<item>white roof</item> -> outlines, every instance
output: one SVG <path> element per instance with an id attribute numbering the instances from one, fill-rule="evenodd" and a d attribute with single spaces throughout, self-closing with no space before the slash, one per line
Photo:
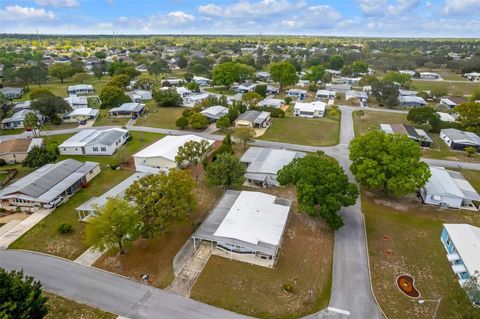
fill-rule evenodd
<path id="1" fill-rule="evenodd" d="M 256 245 L 260 242 L 278 246 L 280 243 L 284 229 L 286 225 L 290 208 L 289 206 L 280 205 L 275 203 L 276 196 L 258 192 L 242 191 L 213 235 L 216 236 L 235 239 Z"/>
<path id="2" fill-rule="evenodd" d="M 161 157 L 175 162 L 175 157 L 177 156 L 179 148 L 189 141 L 195 141 L 200 142 L 201 140 L 205 140 L 211 145 L 215 142 L 212 140 L 206 139 L 196 135 L 190 134 L 189 135 L 175 136 L 167 136 L 161 139 L 156 142 L 133 155 L 134 158 L 148 158 Z"/>
<path id="3" fill-rule="evenodd" d="M 418 92 L 416 91 L 411 90 L 407 90 L 399 89 L 399 94 L 402 96 L 416 96 Z"/>
<path id="4" fill-rule="evenodd" d="M 295 109 L 297 109 L 301 111 L 308 112 L 321 111 L 325 111 L 326 103 L 320 101 L 317 101 L 313 102 L 305 102 L 307 103 L 301 102 L 296 102 L 294 108 Z"/>
<path id="5" fill-rule="evenodd" d="M 278 108 L 284 103 L 284 100 L 280 99 L 272 98 L 265 98 L 265 99 L 259 102 L 258 105 L 261 106 L 270 106 Z"/>
<path id="6" fill-rule="evenodd" d="M 209 107 L 208 108 L 200 112 L 203 114 L 207 116 L 208 117 L 213 117 L 218 118 L 228 113 L 228 109 L 225 107 L 220 105 L 217 105 Z"/>
<path id="7" fill-rule="evenodd" d="M 326 95 L 330 96 L 331 95 L 335 96 L 336 94 L 336 92 L 335 91 L 320 89 L 321 90 L 317 90 L 316 94 L 317 96 L 320 95 Z"/>
<path id="8" fill-rule="evenodd" d="M 436 113 L 440 116 L 440 120 L 446 122 L 456 122 L 456 120 L 451 114 L 443 112 L 438 112 Z"/>
<path id="9" fill-rule="evenodd" d="M 66 115 L 70 117 L 75 116 L 96 116 L 99 112 L 99 110 L 98 109 L 88 108 L 77 108 L 68 114 Z"/>
<path id="10" fill-rule="evenodd" d="M 89 84 L 80 84 L 76 85 L 68 86 L 68 91 L 85 90 L 93 90 L 93 86 Z"/>
<path id="11" fill-rule="evenodd" d="M 198 76 L 194 76 L 192 80 L 195 81 L 212 81 L 209 79 L 204 77 Z"/>
<path id="12" fill-rule="evenodd" d="M 191 101 L 198 101 L 206 99 L 211 95 L 207 93 L 201 93 L 197 94 L 189 95 L 189 96 L 185 98 Z"/>
<path id="13" fill-rule="evenodd" d="M 113 108 L 108 112 L 129 111 L 139 111 L 145 107 L 145 104 L 131 102 L 129 103 L 125 103 L 118 107 Z"/>
<path id="14" fill-rule="evenodd" d="M 108 142 L 112 144 L 121 136 L 128 132 L 128 130 L 119 128 L 112 128 L 110 129 L 101 130 L 99 129 L 86 129 L 81 131 L 64 141 L 59 147 L 82 147 L 90 144 L 94 144 L 101 141 Z"/>
<path id="15" fill-rule="evenodd" d="M 467 224 L 443 224 L 454 244 L 458 254 L 459 254 L 466 268 L 470 274 L 474 274 L 476 271 L 480 272 L 480 228 Z"/>
<path id="16" fill-rule="evenodd" d="M 250 163 L 247 169 L 247 173 L 254 173 L 277 174 L 280 169 L 287 165 L 295 159 L 298 158 L 304 157 L 306 154 L 302 152 L 297 152 L 289 150 L 283 149 L 276 149 L 255 147 L 251 147 L 241 156 L 241 162 Z"/>
<path id="17" fill-rule="evenodd" d="M 430 166 L 431 177 L 430 178 L 425 185 L 424 188 L 428 194 L 437 195 L 445 195 L 460 198 L 478 201 L 480 200 L 480 196 L 470 183 L 466 180 L 462 174 L 458 172 L 445 169 L 444 167 Z"/>

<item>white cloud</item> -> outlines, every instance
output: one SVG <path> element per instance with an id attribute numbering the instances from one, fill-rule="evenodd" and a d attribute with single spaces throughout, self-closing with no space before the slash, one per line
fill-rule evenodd
<path id="1" fill-rule="evenodd" d="M 173 11 L 175 12 L 170 12 L 167 16 L 173 19 L 175 22 L 184 23 L 196 20 L 194 16 L 181 11 Z"/>
<path id="2" fill-rule="evenodd" d="M 42 6 L 62 7 L 77 7 L 79 6 L 79 2 L 76 0 L 34 0 L 34 2 Z"/>
<path id="3" fill-rule="evenodd" d="M 53 20 L 56 18 L 54 13 L 50 11 L 46 11 L 45 9 L 38 9 L 31 7 L 23 7 L 16 5 L 12 6 L 7 6 L 4 10 L 0 10 L 0 19 L 6 21 L 15 21 L 24 22 L 33 20 L 37 21 L 48 20 Z"/>
<path id="4" fill-rule="evenodd" d="M 212 4 L 202 5 L 198 7 L 199 13 L 210 16 L 237 18 L 259 17 L 277 14 L 282 14 L 291 10 L 302 8 L 306 5 L 304 1 L 294 3 L 287 0 L 263 0 L 258 2 L 246 1 L 239 1 L 230 5 L 220 6 Z"/>
<path id="5" fill-rule="evenodd" d="M 341 21 L 342 17 L 340 13 L 335 10 L 335 9 L 328 5 L 319 5 L 306 8 L 305 13 L 299 16 L 293 16 L 288 18 L 281 21 L 281 26 L 292 29 L 301 29 L 316 30 L 334 27 L 336 23 Z"/>
<path id="6" fill-rule="evenodd" d="M 395 15 L 402 15 L 410 12 L 418 7 L 420 3 L 420 0 L 396 0 L 394 3 L 388 6 L 388 13 Z"/>
<path id="7" fill-rule="evenodd" d="M 446 0 L 443 10 L 444 14 L 448 15 L 465 14 L 473 13 L 477 15 L 478 18 L 480 11 L 480 0 Z"/>
<path id="8" fill-rule="evenodd" d="M 368 17 L 377 16 L 382 16 L 385 14 L 386 8 L 388 4 L 388 0 L 356 0 L 359 5 L 364 15 Z"/>
<path id="9" fill-rule="evenodd" d="M 101 23 L 97 23 L 95 26 L 96 29 L 113 29 L 114 26 L 113 25 L 111 22 L 99 22 Z"/>

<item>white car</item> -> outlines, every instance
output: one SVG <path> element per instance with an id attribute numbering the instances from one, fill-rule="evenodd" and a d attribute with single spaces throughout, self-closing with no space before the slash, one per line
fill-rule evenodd
<path id="1" fill-rule="evenodd" d="M 57 198 L 50 202 L 45 204 L 44 207 L 44 208 L 48 209 L 52 209 L 57 207 L 64 199 L 62 196 L 57 197 Z"/>

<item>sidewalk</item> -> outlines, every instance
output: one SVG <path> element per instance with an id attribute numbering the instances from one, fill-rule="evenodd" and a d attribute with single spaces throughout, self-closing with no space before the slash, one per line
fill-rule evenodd
<path id="1" fill-rule="evenodd" d="M 101 257 L 103 253 L 97 250 L 92 247 L 88 249 L 81 255 L 76 259 L 73 261 L 75 262 L 86 266 L 90 266 L 95 263 L 97 259 Z"/>
<path id="2" fill-rule="evenodd" d="M 0 249 L 7 249 L 10 244 L 12 243 L 46 217 L 51 211 L 42 208 L 15 226 L 7 232 L 0 237 Z"/>

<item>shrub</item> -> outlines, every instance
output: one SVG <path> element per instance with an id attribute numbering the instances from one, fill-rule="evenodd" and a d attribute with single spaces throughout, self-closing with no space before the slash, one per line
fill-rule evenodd
<path id="1" fill-rule="evenodd" d="M 51 120 L 52 124 L 56 125 L 60 125 L 62 122 L 61 118 L 58 115 L 54 114 L 56 115 L 52 116 L 50 120 Z"/>
<path id="2" fill-rule="evenodd" d="M 472 157 L 477 151 L 478 150 L 474 147 L 468 146 L 470 147 L 465 147 L 464 150 L 466 152 L 468 157 Z"/>
<path id="3" fill-rule="evenodd" d="M 0 159 L 0 166 L 4 166 L 7 165 L 6 161 L 4 159 Z"/>
<path id="4" fill-rule="evenodd" d="M 289 96 L 288 95 L 285 99 L 285 103 L 290 104 L 292 102 L 292 98 Z"/>
<path id="5" fill-rule="evenodd" d="M 291 283 L 287 283 L 282 286 L 282 290 L 287 293 L 293 293 L 294 289 L 293 284 Z"/>
<path id="6" fill-rule="evenodd" d="M 177 127 L 182 129 L 186 127 L 188 124 L 188 119 L 186 117 L 182 116 L 183 117 L 178 118 L 175 123 Z"/>
<path id="7" fill-rule="evenodd" d="M 73 226 L 70 224 L 67 223 L 63 223 L 59 225 L 58 229 L 57 229 L 60 234 L 67 234 L 72 232 L 73 230 Z"/>

